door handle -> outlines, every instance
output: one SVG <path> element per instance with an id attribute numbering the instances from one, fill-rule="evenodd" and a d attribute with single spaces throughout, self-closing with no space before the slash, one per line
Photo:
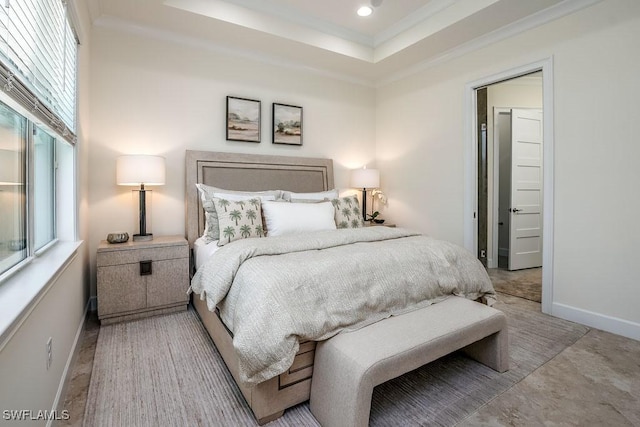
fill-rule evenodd
<path id="1" fill-rule="evenodd" d="M 515 213 L 522 211 L 522 209 L 514 208 L 509 210 L 512 212 Z"/>

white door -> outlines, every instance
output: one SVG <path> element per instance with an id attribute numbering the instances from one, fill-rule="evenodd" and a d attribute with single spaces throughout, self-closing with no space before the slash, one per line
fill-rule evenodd
<path id="1" fill-rule="evenodd" d="M 515 270 L 542 266 L 542 202 L 543 198 L 542 191 L 543 186 L 542 177 L 543 133 L 542 110 L 533 110 L 511 109 L 512 139 L 511 193 L 510 224 L 510 239 L 508 265 L 508 270 Z"/>

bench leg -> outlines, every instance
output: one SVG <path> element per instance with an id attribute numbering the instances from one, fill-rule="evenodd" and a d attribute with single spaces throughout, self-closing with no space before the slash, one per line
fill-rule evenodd
<path id="1" fill-rule="evenodd" d="M 315 354 L 314 369 L 310 397 L 310 411 L 323 427 L 364 427 L 368 426 L 374 384 L 364 374 L 363 368 L 355 361 L 330 347 L 326 347 L 327 341 L 318 343 Z"/>
<path id="2" fill-rule="evenodd" d="M 280 411 L 273 414 L 257 419 L 257 423 L 261 426 L 283 416 L 284 415 L 284 411 Z"/>
<path id="3" fill-rule="evenodd" d="M 501 330 L 462 349 L 468 356 L 489 367 L 499 372 L 506 372 L 509 368 L 508 334 L 506 327 Z"/>

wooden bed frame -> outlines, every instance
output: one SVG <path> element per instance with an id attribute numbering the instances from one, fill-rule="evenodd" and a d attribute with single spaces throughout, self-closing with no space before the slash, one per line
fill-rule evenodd
<path id="1" fill-rule="evenodd" d="M 204 228 L 204 214 L 195 183 L 201 183 L 230 190 L 261 191 L 278 189 L 299 192 L 310 192 L 325 191 L 334 188 L 333 162 L 329 159 L 240 154 L 198 151 L 186 151 L 186 222 L 187 238 L 191 248 L 196 239 L 201 235 Z M 200 300 L 199 296 L 194 295 L 193 302 L 195 308 L 260 425 L 273 420 L 283 415 L 284 410 L 309 399 L 316 342 L 310 341 L 302 343 L 290 369 L 279 376 L 254 386 L 247 386 L 239 381 L 238 361 L 233 347 L 232 336 L 217 314 L 208 310 L 205 302 Z"/>

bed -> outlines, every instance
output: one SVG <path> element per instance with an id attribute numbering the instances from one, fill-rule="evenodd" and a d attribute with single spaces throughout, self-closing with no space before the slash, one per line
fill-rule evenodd
<path id="1" fill-rule="evenodd" d="M 292 191 L 298 193 L 309 193 L 327 191 L 334 188 L 332 160 L 328 159 L 187 151 L 186 157 L 186 227 L 188 240 L 192 248 L 197 248 L 197 242 L 205 227 L 205 213 L 195 184 L 204 184 L 228 190 L 245 191 L 263 191 L 277 189 Z M 202 299 L 204 292 L 200 295 L 193 294 L 194 306 L 260 425 L 282 416 L 285 409 L 309 399 L 316 341 L 312 340 L 296 342 L 296 356 L 287 361 L 288 368 L 278 370 L 280 374 L 265 380 L 248 382 L 241 363 L 244 359 L 238 357 L 232 333 L 222 320 L 220 312 Z M 385 233 L 405 233 L 401 230 L 393 232 L 384 227 L 371 227 L 379 230 L 366 230 L 361 233 L 373 236 L 379 233 L 386 240 Z M 254 239 L 261 240 L 263 251 L 278 246 L 273 239 L 266 245 L 267 239 Z M 482 296 L 491 296 L 493 289 L 490 282 L 483 284 Z M 242 245 L 234 243 L 227 246 L 244 250 Z M 205 265 L 199 275 L 203 276 L 209 266 Z M 398 236 L 410 238 L 414 235 L 406 231 L 406 235 Z M 228 274 L 236 278 L 236 270 Z M 225 323 L 232 325 L 228 316 Z M 268 333 L 270 329 L 264 329 L 262 333 Z M 238 252 L 238 256 L 243 256 L 244 252 Z M 327 246 L 333 248 L 331 241 Z M 318 310 L 314 303 L 312 308 Z"/>

